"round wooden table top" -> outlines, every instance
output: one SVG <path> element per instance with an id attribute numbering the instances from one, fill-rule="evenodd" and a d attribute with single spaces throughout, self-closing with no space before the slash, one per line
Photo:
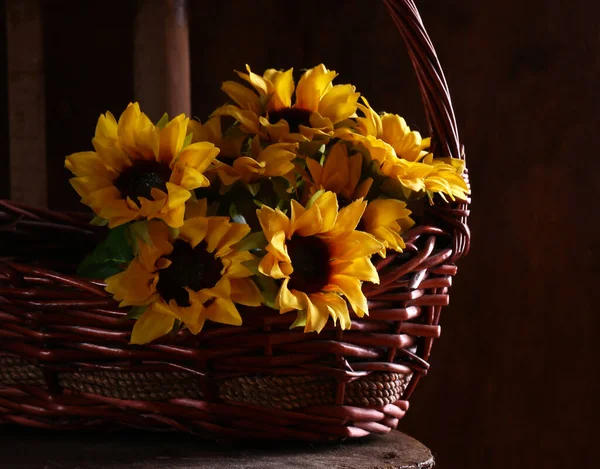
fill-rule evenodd
<path id="1" fill-rule="evenodd" d="M 304 469 L 322 468 L 335 469 L 429 469 L 435 465 L 430 450 L 418 441 L 400 432 L 393 432 L 384 436 L 375 436 L 332 444 L 309 444 L 300 442 L 216 443 L 199 439 L 186 434 L 168 433 L 152 433 L 133 430 L 114 433 L 86 432 L 57 432 L 9 426 L 0 426 L 0 469 L 76 469 L 193 469 L 207 467 L 229 469 L 277 469 L 297 467 Z"/>

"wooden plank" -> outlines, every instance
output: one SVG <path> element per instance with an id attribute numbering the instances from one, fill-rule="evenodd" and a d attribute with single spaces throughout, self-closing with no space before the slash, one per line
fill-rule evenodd
<path id="1" fill-rule="evenodd" d="M 123 469 L 133 467 L 152 469 L 187 469 L 196 468 L 259 469 L 301 467 L 307 469 L 336 468 L 359 469 L 429 469 L 433 467 L 433 458 L 429 449 L 415 439 L 396 431 L 383 436 L 372 436 L 356 440 L 347 440 L 342 444 L 338 443 L 317 445 L 301 442 L 216 442 L 178 433 L 156 433 L 128 430 L 119 433 L 79 432 L 55 432 L 33 429 L 9 428 L 2 437 L 3 445 L 11 450 L 3 453 L 0 468 L 35 467 L 98 469 Z"/>
<path id="2" fill-rule="evenodd" d="M 46 146 L 45 121 L 45 79 L 43 53 L 41 1 L 37 0 L 24 1 L 14 0 L 6 0 L 6 22 L 9 124 L 10 132 L 10 168 L 11 198 L 16 201 L 42 206 L 47 205 Z"/>
<path id="3" fill-rule="evenodd" d="M 171 117 L 181 113 L 191 114 L 188 13 L 188 5 L 186 0 L 151 0 L 149 1 L 138 1 L 135 20 L 134 57 L 134 95 L 144 111 L 156 121 L 166 111 Z"/>

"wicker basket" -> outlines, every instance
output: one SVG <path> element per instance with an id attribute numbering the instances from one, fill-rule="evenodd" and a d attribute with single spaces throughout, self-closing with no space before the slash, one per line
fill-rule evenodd
<path id="1" fill-rule="evenodd" d="M 406 249 L 403 254 L 391 253 L 376 264 L 382 284 L 363 287 L 369 302 L 370 316 L 353 320 L 352 330 L 342 331 L 328 325 L 320 334 L 289 330 L 293 318 L 270 310 L 246 312 L 241 328 L 212 324 L 196 336 L 183 332 L 146 346 L 128 346 L 132 323 L 103 289 L 102 283 L 65 274 L 102 236 L 84 216 L 31 208 L 5 201 L 0 203 L 0 423 L 12 423 L 52 429 L 74 429 L 123 425 L 151 429 L 178 429 L 206 436 L 242 437 L 323 441 L 391 431 L 408 409 L 408 400 L 420 378 L 428 372 L 432 341 L 440 335 L 439 319 L 442 307 L 448 304 L 448 291 L 457 269 L 454 262 L 468 250 L 467 204 L 441 204 L 426 208 L 420 224 L 405 235 Z M 383 1 L 406 43 L 418 79 L 437 155 L 464 158 L 444 77 L 413 0 Z"/>

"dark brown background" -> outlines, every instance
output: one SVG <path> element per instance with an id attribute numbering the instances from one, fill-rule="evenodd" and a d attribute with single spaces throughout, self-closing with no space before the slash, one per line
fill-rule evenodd
<path id="1" fill-rule="evenodd" d="M 500 3 L 477 0 L 417 1 L 446 72 L 466 148 L 473 186 L 472 218 L 473 250 L 460 266 L 451 302 L 442 319 L 443 335 L 434 348 L 431 373 L 417 389 L 401 429 L 425 442 L 437 455 L 439 468 L 499 469 L 516 467 L 573 468 L 590 467 L 595 443 L 592 431 L 598 417 L 598 353 L 593 340 L 599 323 L 597 194 L 600 159 L 597 153 L 599 53 L 598 17 L 592 2 L 549 0 L 508 0 Z M 225 99 L 218 84 L 249 62 L 257 72 L 269 67 L 310 67 L 321 62 L 340 72 L 342 81 L 354 83 L 375 108 L 402 113 L 415 127 L 426 130 L 415 80 L 398 34 L 380 2 L 363 0 L 243 1 L 191 1 L 190 28 L 193 114 L 202 118 Z M 70 152 L 88 149 L 97 116 L 107 109 L 118 114 L 133 97 L 132 58 L 134 3 L 125 1 L 82 2 L 47 1 L 44 10 L 49 205 L 55 208 L 77 208 L 77 199 L 67 183 L 62 159 Z M 0 196 L 7 196 L 8 140 L 7 125 L 3 120 L 0 131 Z M 0 90 L 6 90 L 4 20 L 0 24 Z M 6 91 L 0 91 L 0 118 L 6 116 Z"/>

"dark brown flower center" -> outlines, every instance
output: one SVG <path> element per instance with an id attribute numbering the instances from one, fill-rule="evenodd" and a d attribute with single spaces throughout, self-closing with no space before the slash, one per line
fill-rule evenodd
<path id="1" fill-rule="evenodd" d="M 174 299 L 179 306 L 190 306 L 189 296 L 184 287 L 187 287 L 194 291 L 198 291 L 204 288 L 213 288 L 220 279 L 223 266 L 222 262 L 206 250 L 206 243 L 202 242 L 193 248 L 187 243 L 181 240 L 176 240 L 171 254 L 164 257 L 172 262 L 166 269 L 160 270 L 157 290 L 163 299 L 167 302 Z"/>
<path id="2" fill-rule="evenodd" d="M 318 292 L 329 283 L 329 279 L 331 271 L 330 262 L 330 254 L 327 244 L 317 236 L 305 237 L 294 235 L 287 245 L 288 252 L 294 270 L 290 277 L 289 288 L 304 292 L 308 294 Z"/>
<path id="3" fill-rule="evenodd" d="M 291 133 L 295 133 L 299 132 L 299 126 L 302 125 L 310 128 L 310 117 L 312 112 L 304 109 L 294 108 L 285 108 L 278 111 L 270 111 L 268 118 L 270 124 L 275 124 L 282 119 L 287 121 Z"/>
<path id="4" fill-rule="evenodd" d="M 118 176 L 114 182 L 115 187 L 119 190 L 123 198 L 129 197 L 134 201 L 139 204 L 139 197 L 143 197 L 152 201 L 151 189 L 156 188 L 166 193 L 167 191 L 166 184 L 169 180 L 171 173 L 168 165 L 154 161 L 140 160 L 142 161 L 135 161 L 133 165 L 127 168 Z"/>

